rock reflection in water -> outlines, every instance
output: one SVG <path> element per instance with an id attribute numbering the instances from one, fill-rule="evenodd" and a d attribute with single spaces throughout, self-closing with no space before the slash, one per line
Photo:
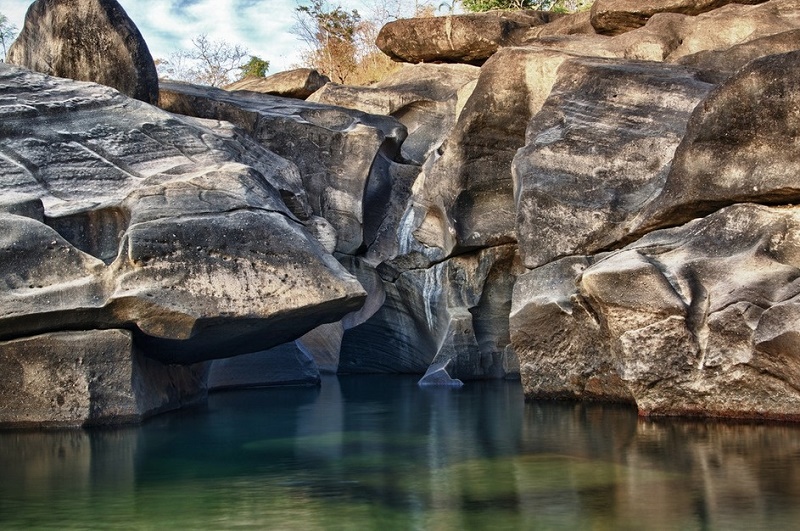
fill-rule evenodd
<path id="1" fill-rule="evenodd" d="M 658 528 L 758 528 L 787 525 L 800 518 L 796 502 L 800 497 L 800 426 L 773 424 L 737 424 L 640 420 L 629 407 L 559 402 L 523 403 L 520 383 L 491 382 L 470 384 L 460 390 L 418 388 L 415 377 L 356 377 L 326 379 L 321 388 L 285 388 L 228 392 L 211 395 L 208 407 L 158 417 L 135 429 L 0 433 L 0 528 L 28 527 L 131 528 L 175 527 L 200 528 L 263 527 L 291 529 L 397 528 L 402 529 Z"/>

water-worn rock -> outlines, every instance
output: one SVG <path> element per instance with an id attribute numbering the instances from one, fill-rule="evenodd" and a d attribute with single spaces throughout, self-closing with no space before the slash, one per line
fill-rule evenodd
<path id="1" fill-rule="evenodd" d="M 450 62 L 476 64 L 480 65 L 496 52 L 500 46 L 512 46 L 521 42 L 529 28 L 541 25 L 555 19 L 559 16 L 548 12 L 534 11 L 495 11 L 484 13 L 476 13 L 438 17 L 427 17 L 396 20 L 385 25 L 378 34 L 376 44 L 383 52 L 396 61 L 415 63 L 424 62 Z"/>
<path id="2" fill-rule="evenodd" d="M 512 166 L 517 212 L 517 234 L 526 267 L 537 267 L 561 256 L 594 253 L 627 240 L 640 222 L 641 211 L 663 186 L 676 148 L 683 138 L 691 112 L 713 86 L 698 80 L 695 72 L 679 66 L 608 59 L 572 58 L 560 65 L 556 82 L 541 111 L 529 121 L 526 146 L 517 152 Z"/>
<path id="3" fill-rule="evenodd" d="M 94 82 L 110 86 L 134 98 L 154 104 L 158 101 L 158 77 L 152 57 L 145 42 L 136 26 L 116 0 L 35 0 L 28 10 L 23 28 L 16 40 L 8 50 L 7 62 L 54 76 Z"/>
<path id="4" fill-rule="evenodd" d="M 252 387 L 286 385 L 318 385 L 320 381 L 320 372 L 312 358 L 297 347 L 293 341 L 266 351 L 256 352 L 228 358 L 211 361 L 208 376 L 208 387 L 209 391 L 245 387 Z"/>
<path id="5" fill-rule="evenodd" d="M 294 98 L 305 99 L 331 81 L 328 77 L 320 74 L 317 70 L 308 68 L 300 68 L 277 73 L 264 78 L 254 77 L 248 77 L 224 87 L 225 90 L 234 91 L 243 90 Z"/>
<path id="6" fill-rule="evenodd" d="M 672 167 L 660 195 L 651 202 L 643 215 L 645 229 L 673 225 L 713 211 L 722 206 L 738 202 L 794 203 L 800 200 L 800 184 L 797 180 L 798 149 L 796 140 L 800 121 L 797 110 L 800 105 L 800 50 L 756 59 L 715 90 L 692 114 L 685 137 L 677 149 Z"/>
<path id="7" fill-rule="evenodd" d="M 33 215 L 0 214 L 0 318 L 0 341 L 65 329 L 130 328 L 142 353 L 168 363 L 191 363 L 264 349 L 289 341 L 325 322 L 335 321 L 363 304 L 364 290 L 308 232 L 280 197 L 303 202 L 296 168 L 253 142 L 228 124 L 181 119 L 102 86 L 53 78 L 0 64 L 0 130 L 0 184 L 7 211 Z M 41 208 L 24 207 L 39 200 Z"/>
<path id="8" fill-rule="evenodd" d="M 620 251 L 590 259 L 567 258 L 549 267 L 558 273 L 536 270 L 515 290 L 511 336 L 520 359 L 527 396 L 570 394 L 603 398 L 603 385 L 588 385 L 594 377 L 611 383 L 617 399 L 622 381 L 643 415 L 690 415 L 800 419 L 800 365 L 796 358 L 800 296 L 800 241 L 800 208 L 746 204 L 732 206 L 678 228 L 656 231 Z M 564 368 L 583 368 L 573 383 Z M 538 335 L 537 330 L 558 331 Z"/>
<path id="9" fill-rule="evenodd" d="M 421 165 L 442 142 L 452 127 L 472 90 L 480 72 L 479 67 L 457 64 L 408 64 L 371 87 L 358 87 L 330 83 L 307 99 L 311 101 L 355 109 L 369 113 L 393 116 L 407 128 L 408 136 L 401 146 L 401 154 L 405 160 Z"/>
<path id="10" fill-rule="evenodd" d="M 688 15 L 695 15 L 714 10 L 730 3 L 747 4 L 756 4 L 765 2 L 767 0 L 595 0 L 591 9 L 591 22 L 597 33 L 609 35 L 617 35 L 644 26 L 651 17 L 658 13 L 676 13 Z"/>
<path id="11" fill-rule="evenodd" d="M 0 423 L 5 427 L 70 427 L 138 422 L 147 416 L 203 400 L 206 394 L 205 380 L 206 364 L 187 366 L 165 365 L 144 356 L 134 347 L 132 333 L 124 330 L 92 330 L 52 333 L 9 341 L 0 341 Z"/>
<path id="12" fill-rule="evenodd" d="M 515 216 L 511 163 L 516 151 L 525 144 L 525 128 L 530 117 L 538 112 L 551 90 L 559 66 L 571 55 L 552 50 L 537 48 L 505 48 L 490 59 L 482 69 L 476 86 L 445 142 L 427 162 L 420 177 L 414 185 L 413 195 L 398 232 L 399 268 L 423 267 L 464 251 L 509 243 L 516 241 Z"/>
<path id="13" fill-rule="evenodd" d="M 244 91 L 234 92 L 182 83 L 164 82 L 161 88 L 159 105 L 169 111 L 192 116 L 232 122 L 249 133 L 262 145 L 293 162 L 298 166 L 313 213 L 324 218 L 336 229 L 338 238 L 336 251 L 353 255 L 363 246 L 365 235 L 376 232 L 389 206 L 387 200 L 391 194 L 390 162 L 397 158 L 401 144 L 406 136 L 405 128 L 391 117 L 372 115 L 353 110 Z"/>
<path id="14" fill-rule="evenodd" d="M 384 282 L 385 303 L 373 316 L 360 325 L 345 331 L 340 359 L 339 372 L 393 372 L 422 373 L 433 363 L 447 366 L 447 372 L 454 379 L 468 380 L 513 377 L 518 373 L 516 358 L 509 346 L 508 321 L 513 285 L 517 275 L 523 271 L 515 246 L 507 244 L 456 257 L 426 269 L 403 272 L 394 282 Z"/>

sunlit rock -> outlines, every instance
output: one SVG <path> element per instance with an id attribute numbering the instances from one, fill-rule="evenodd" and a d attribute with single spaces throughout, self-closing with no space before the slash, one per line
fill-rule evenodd
<path id="1" fill-rule="evenodd" d="M 331 81 L 328 77 L 320 74 L 316 69 L 300 68 L 281 72 L 261 78 L 257 77 L 248 77 L 224 87 L 225 90 L 234 91 L 242 90 L 300 99 L 305 99 Z"/>
<path id="2" fill-rule="evenodd" d="M 146 355 L 168 363 L 189 363 L 261 350 L 290 341 L 323 323 L 335 321 L 361 306 L 366 295 L 359 284 L 306 230 L 296 214 L 307 210 L 296 167 L 253 142 L 228 124 L 181 119 L 102 86 L 53 78 L 0 64 L 0 106 L 4 134 L 0 141 L 0 170 L 4 203 L 0 216 L 0 310 L 0 341 L 55 331 L 98 328 L 132 328 L 136 345 Z"/>
<path id="3" fill-rule="evenodd" d="M 29 8 L 22 31 L 9 49 L 6 62 L 54 76 L 94 82 L 112 87 L 129 96 L 153 104 L 158 101 L 158 77 L 153 59 L 144 40 L 136 26 L 116 0 L 36 0 Z"/>

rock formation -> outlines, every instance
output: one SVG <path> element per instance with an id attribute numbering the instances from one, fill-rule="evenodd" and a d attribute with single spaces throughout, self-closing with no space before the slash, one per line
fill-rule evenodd
<path id="1" fill-rule="evenodd" d="M 22 30 L 8 52 L 7 62 L 54 76 L 94 82 L 112 87 L 133 98 L 154 104 L 158 101 L 158 77 L 154 63 L 147 46 L 138 29 L 116 0 L 37 0 L 29 7 Z"/>
<path id="2" fill-rule="evenodd" d="M 474 379 L 522 377 L 526 398 L 573 398 L 633 403 L 643 415 L 696 415 L 800 420 L 800 376 L 796 360 L 800 217 L 796 179 L 800 64 L 800 1 L 733 2 L 634 2 L 598 1 L 593 12 L 555 18 L 530 12 L 403 21 L 385 27 L 381 39 L 396 60 L 472 63 L 408 65 L 372 88 L 326 84 L 305 102 L 249 91 L 228 91 L 176 83 L 162 85 L 160 105 L 179 117 L 127 99 L 110 89 L 56 80 L 3 66 L 0 93 L 4 118 L 0 128 L 0 279 L 10 288 L 0 293 L 0 361 L 11 375 L 24 371 L 33 344 L 64 345 L 72 332 L 116 353 L 121 367 L 140 376 L 133 399 L 109 400 L 97 418 L 82 413 L 93 379 L 58 347 L 43 349 L 41 367 L 65 362 L 72 371 L 52 389 L 9 384 L 31 399 L 43 422 L 103 422 L 102 418 L 136 418 L 202 394 L 202 385 L 165 397 L 157 393 L 208 369 L 211 387 L 317 382 L 321 373 L 414 372 L 422 385 L 467 385 Z"/>
<path id="3" fill-rule="evenodd" d="M 264 78 L 252 77 L 246 78 L 224 87 L 227 91 L 236 91 L 243 90 L 293 98 L 305 99 L 331 81 L 328 77 L 320 74 L 317 70 L 306 68 L 301 68 L 277 73 Z"/>
<path id="4" fill-rule="evenodd" d="M 228 124 L 176 117 L 101 86 L 47 77 L 10 66 L 0 66 L 3 120 L 0 159 L 3 191 L 0 218 L 0 277 L 6 289 L 0 292 L 0 340 L 6 341 L 66 330 L 131 329 L 136 348 L 146 356 L 167 363 L 185 364 L 264 349 L 293 339 L 324 322 L 334 321 L 363 304 L 365 291 L 305 229 L 301 218 L 311 219 L 297 167 L 261 147 Z M 59 102 L 71 101 L 68 113 Z M 296 208 L 287 207 L 282 197 Z"/>

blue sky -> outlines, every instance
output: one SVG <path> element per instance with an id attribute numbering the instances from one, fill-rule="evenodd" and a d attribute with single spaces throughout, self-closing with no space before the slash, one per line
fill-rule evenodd
<path id="1" fill-rule="evenodd" d="M 175 50 L 191 48 L 191 39 L 205 32 L 212 40 L 225 40 L 230 43 L 244 45 L 251 54 L 269 60 L 271 74 L 286 69 L 299 62 L 299 55 L 304 45 L 290 32 L 295 23 L 294 10 L 297 4 L 296 0 L 118 0 L 142 33 L 154 58 L 165 58 Z M 22 28 L 24 16 L 32 0 L 0 0 L 0 10 L 18 29 Z M 344 0 L 340 3 L 348 9 L 355 8 L 366 15 L 361 0 Z M 414 0 L 406 0 L 413 10 Z"/>

